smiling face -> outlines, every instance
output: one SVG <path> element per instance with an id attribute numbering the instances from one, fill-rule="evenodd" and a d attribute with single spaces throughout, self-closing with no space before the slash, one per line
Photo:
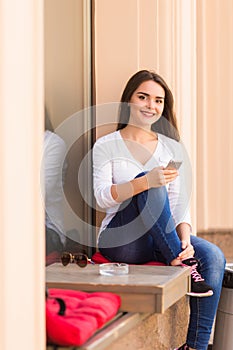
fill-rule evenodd
<path id="1" fill-rule="evenodd" d="M 162 86 L 152 80 L 148 80 L 139 85 L 139 86 L 133 93 L 129 102 L 130 104 L 130 113 L 129 124 L 131 124 L 149 130 L 151 129 L 151 125 L 157 121 L 161 116 L 164 108 L 165 92 Z"/>

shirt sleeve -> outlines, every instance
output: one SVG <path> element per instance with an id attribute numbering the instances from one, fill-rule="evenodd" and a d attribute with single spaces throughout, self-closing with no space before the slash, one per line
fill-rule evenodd
<path id="1" fill-rule="evenodd" d="M 180 175 L 174 180 L 174 181 L 169 184 L 168 191 L 168 195 L 172 217 L 174 221 L 176 227 L 181 223 L 183 222 L 189 224 L 191 228 L 192 227 L 190 214 L 189 205 L 189 197 L 184 184 L 182 183 L 182 179 Z"/>
<path id="2" fill-rule="evenodd" d="M 52 193 L 57 186 L 58 181 L 62 188 L 62 185 L 64 173 L 64 169 L 66 150 L 66 146 L 64 141 L 55 137 L 52 135 L 47 142 L 46 147 L 44 153 L 44 160 L 45 182 L 45 195 L 50 197 L 50 193 Z"/>
<path id="3" fill-rule="evenodd" d="M 173 182 L 169 183 L 168 190 L 168 195 L 172 217 L 175 223 L 175 227 L 183 222 L 189 224 L 191 228 L 191 219 L 190 212 L 189 208 L 192 188 L 192 172 L 191 165 L 188 154 L 184 146 L 181 142 L 173 142 L 169 145 L 170 147 L 170 151 L 173 160 L 177 160 L 182 162 L 181 166 L 178 171 L 179 175 Z"/>
<path id="4" fill-rule="evenodd" d="M 113 207 L 120 204 L 114 200 L 111 194 L 111 187 L 113 183 L 112 164 L 110 153 L 108 149 L 107 143 L 103 142 L 99 142 L 97 141 L 93 148 L 93 179 L 94 195 L 96 199 L 97 203 L 101 208 L 105 209 Z"/>

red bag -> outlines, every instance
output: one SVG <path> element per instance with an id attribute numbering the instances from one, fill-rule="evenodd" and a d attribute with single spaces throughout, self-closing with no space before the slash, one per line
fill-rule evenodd
<path id="1" fill-rule="evenodd" d="M 120 297 L 113 293 L 102 292 L 88 293 L 80 291 L 59 289 L 49 289 L 46 301 L 46 321 L 47 343 L 65 346 L 79 346 L 86 342 L 94 333 L 98 329 L 102 327 L 105 323 L 114 317 L 119 309 L 121 302 Z"/>

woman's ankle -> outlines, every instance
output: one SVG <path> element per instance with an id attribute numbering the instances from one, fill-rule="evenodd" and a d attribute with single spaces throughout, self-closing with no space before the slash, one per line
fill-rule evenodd
<path id="1" fill-rule="evenodd" d="M 181 261 L 179 259 L 175 259 L 171 261 L 170 264 L 172 266 L 177 266 L 181 265 Z"/>

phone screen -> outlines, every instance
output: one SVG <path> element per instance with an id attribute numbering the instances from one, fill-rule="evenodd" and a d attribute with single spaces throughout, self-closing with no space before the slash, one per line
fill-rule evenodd
<path id="1" fill-rule="evenodd" d="M 174 168 L 178 170 L 180 167 L 182 163 L 182 161 L 177 161 L 171 160 L 166 167 L 166 169 L 171 169 L 171 168 L 175 169 Z"/>

